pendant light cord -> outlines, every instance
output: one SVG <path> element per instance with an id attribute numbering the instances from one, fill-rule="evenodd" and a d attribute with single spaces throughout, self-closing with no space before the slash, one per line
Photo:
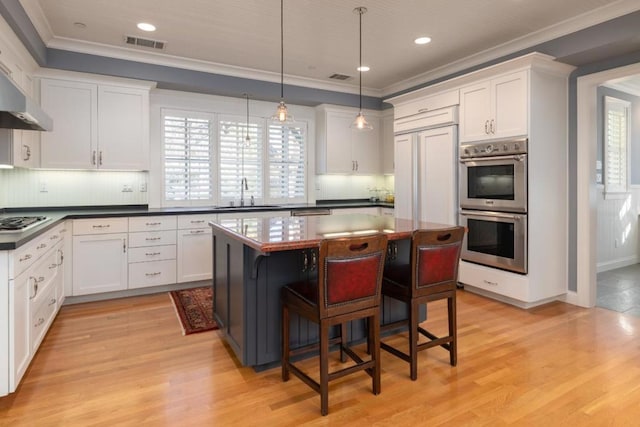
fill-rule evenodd
<path id="1" fill-rule="evenodd" d="M 358 13 L 359 13 L 359 110 L 362 111 L 362 17 L 363 11 L 361 8 Z"/>
<path id="2" fill-rule="evenodd" d="M 281 100 L 284 99 L 283 92 L 283 76 L 284 58 L 283 60 L 284 53 L 283 42 L 284 44 L 283 31 L 283 1 L 285 0 L 281 0 Z"/>

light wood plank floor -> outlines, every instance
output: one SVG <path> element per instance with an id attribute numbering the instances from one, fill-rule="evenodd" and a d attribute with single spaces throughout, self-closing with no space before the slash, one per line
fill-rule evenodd
<path id="1" fill-rule="evenodd" d="M 538 426 L 633 425 L 640 423 L 640 319 L 603 309 L 583 309 L 558 302 L 526 311 L 459 290 L 459 365 L 449 367 L 447 353 L 439 348 L 422 351 L 418 382 L 409 381 L 407 364 L 383 351 L 382 394 L 371 395 L 371 379 L 362 372 L 331 383 L 327 418 L 319 415 L 319 396 L 295 377 L 282 384 L 278 367 L 261 373 L 240 366 L 216 331 L 183 336 L 167 293 L 156 295 L 69 306 L 62 309 L 16 393 L 0 399 L 0 426 L 85 426 L 148 425 L 152 426 L 243 425 L 390 425 L 534 425 Z M 426 327 L 444 328 L 444 305 L 435 303 Z M 312 358 L 304 363 L 311 369 L 317 366 Z"/>

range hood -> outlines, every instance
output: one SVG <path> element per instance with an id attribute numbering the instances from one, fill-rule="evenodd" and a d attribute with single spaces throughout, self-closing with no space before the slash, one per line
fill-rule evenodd
<path id="1" fill-rule="evenodd" d="M 52 120 L 40 107 L 37 103 L 25 95 L 13 82 L 8 76 L 0 71 L 0 128 L 19 129 L 47 131 L 52 130 L 53 126 Z"/>

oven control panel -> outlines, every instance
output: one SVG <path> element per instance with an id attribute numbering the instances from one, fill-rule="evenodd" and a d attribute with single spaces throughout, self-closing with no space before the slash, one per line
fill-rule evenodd
<path id="1" fill-rule="evenodd" d="M 527 154 L 527 138 L 523 138 L 519 139 L 511 140 L 488 142 L 470 143 L 460 145 L 459 157 L 461 158 L 490 157 L 499 156 L 523 154 Z"/>

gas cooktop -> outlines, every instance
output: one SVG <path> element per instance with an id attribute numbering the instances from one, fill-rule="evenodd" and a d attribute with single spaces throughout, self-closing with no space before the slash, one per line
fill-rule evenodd
<path id="1" fill-rule="evenodd" d="M 21 232 L 38 225 L 50 219 L 44 216 L 16 216 L 14 217 L 0 217 L 0 233 L 17 232 Z"/>

